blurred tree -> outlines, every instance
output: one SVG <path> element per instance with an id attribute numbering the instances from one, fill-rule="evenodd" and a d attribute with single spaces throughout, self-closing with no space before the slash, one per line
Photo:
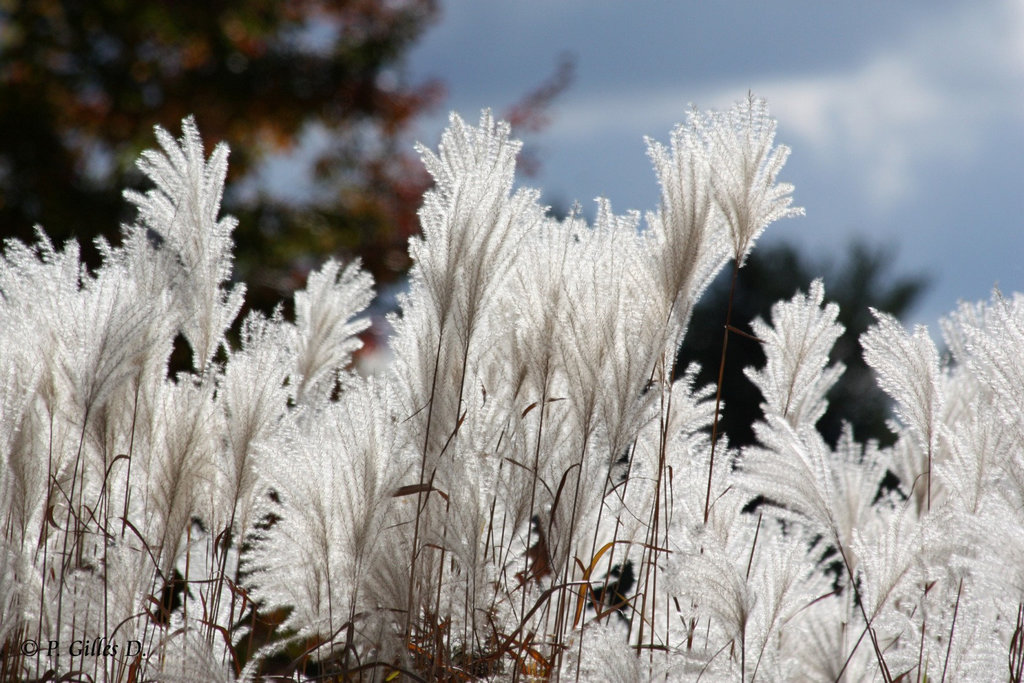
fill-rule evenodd
<path id="1" fill-rule="evenodd" d="M 733 303 L 733 325 L 750 335 L 749 322 L 758 317 L 770 323 L 772 303 L 792 297 L 797 290 L 805 291 L 816 276 L 824 279 L 826 299 L 840 305 L 839 321 L 846 329 L 832 351 L 831 362 L 841 361 L 848 369 L 828 395 L 829 407 L 817 426 L 828 442 L 834 445 L 845 421 L 851 424 L 858 440 L 876 439 L 886 445 L 894 440 L 884 422 L 891 415 L 889 398 L 876 386 L 872 373 L 863 360 L 859 337 L 874 321 L 869 306 L 900 317 L 906 314 L 927 285 L 922 276 L 891 276 L 892 257 L 884 250 L 855 242 L 845 251 L 845 258 L 838 263 L 814 263 L 789 244 L 761 245 L 754 249 L 740 273 Z M 762 367 L 766 360 L 758 342 L 734 333 L 729 342 L 722 392 L 724 409 L 718 431 L 728 435 L 730 446 L 748 445 L 754 442 L 752 425 L 762 415 L 759 406 L 763 398 L 742 372 L 746 366 Z M 728 301 L 729 271 L 715 281 L 697 305 L 678 360 L 680 372 L 692 361 L 700 362 L 699 384 L 715 384 L 721 358 L 722 332 Z"/>
<path id="2" fill-rule="evenodd" d="M 408 85 L 399 70 L 401 57 L 437 13 L 434 0 L 401 0 L 385 3 L 368 0 L 248 0 L 244 2 L 190 0 L 131 2 L 123 0 L 6 0 L 0 3 L 0 235 L 31 239 L 34 224 L 41 223 L 57 241 L 78 235 L 88 260 L 96 257 L 88 243 L 95 234 L 116 238 L 119 222 L 129 219 L 119 188 L 133 184 L 132 163 L 141 149 L 152 146 L 152 125 L 159 124 L 176 133 L 181 118 L 192 113 L 207 141 L 225 140 L 232 146 L 232 188 L 268 153 L 292 151 L 310 133 L 327 142 L 314 158 L 318 193 L 300 204 L 271 199 L 262 188 L 225 196 L 225 209 L 239 217 L 236 275 L 250 283 L 250 303 L 267 306 L 302 282 L 306 271 L 298 257 L 309 252 L 359 254 L 378 278 L 388 281 L 405 268 L 405 240 L 416 227 L 415 210 L 426 180 L 406 150 L 395 146 L 413 118 L 439 99 L 442 90 L 436 82 Z"/>
<path id="3" fill-rule="evenodd" d="M 0 236 L 34 240 L 34 224 L 42 224 L 57 243 L 78 236 L 87 263 L 97 263 L 91 239 L 100 234 L 116 242 L 120 223 L 134 218 L 119 193 L 141 181 L 132 166 L 140 151 L 153 145 L 152 126 L 158 123 L 176 134 L 181 118 L 193 113 L 207 142 L 227 141 L 233 150 L 224 210 L 238 217 L 235 277 L 248 283 L 247 305 L 269 309 L 303 282 L 309 269 L 326 256 L 360 257 L 379 283 L 394 282 L 408 268 L 407 238 L 418 229 L 417 209 L 429 181 L 406 136 L 413 121 L 441 99 L 443 89 L 438 81 L 410 84 L 401 67 L 404 56 L 437 15 L 437 0 L 148 0 L 0 0 Z M 510 107 L 505 117 L 527 133 L 544 124 L 544 108 L 569 84 L 573 61 L 564 57 L 553 75 Z M 259 173 L 267 155 L 295 153 L 303 163 L 280 166 L 274 173 Z"/>

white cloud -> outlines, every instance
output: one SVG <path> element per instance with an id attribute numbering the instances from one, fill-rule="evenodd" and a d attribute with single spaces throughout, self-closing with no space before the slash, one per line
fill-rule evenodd
<path id="1" fill-rule="evenodd" d="M 682 116 L 691 101 L 702 108 L 727 106 L 750 90 L 768 99 L 774 114 L 780 119 L 784 141 L 817 158 L 816 163 L 851 168 L 850 177 L 860 178 L 862 198 L 877 211 L 884 211 L 920 190 L 919 176 L 929 165 L 970 162 L 992 129 L 1009 121 L 1024 123 L 1024 4 L 1017 0 L 995 0 L 958 6 L 941 15 L 937 9 L 897 43 L 842 71 L 797 74 L 743 83 L 721 83 L 703 92 L 678 93 L 655 88 L 614 95 L 571 99 L 559 108 L 552 136 L 583 138 L 636 130 L 659 135 Z"/>
<path id="2" fill-rule="evenodd" d="M 870 202 L 880 208 L 889 206 L 915 189 L 914 166 L 932 155 L 964 154 L 969 146 L 966 137 L 952 138 L 942 132 L 950 128 L 948 95 L 923 79 L 912 60 L 883 57 L 851 73 L 814 78 L 801 78 L 764 85 L 758 90 L 770 99 L 774 112 L 784 123 L 787 130 L 795 134 L 821 159 L 853 161 L 861 171 L 864 188 Z"/>
<path id="3" fill-rule="evenodd" d="M 993 3 L 977 3 L 921 25 L 913 35 L 859 67 L 848 72 L 813 78 L 794 78 L 763 84 L 763 90 L 786 125 L 821 154 L 856 160 L 865 171 L 864 188 L 871 202 L 884 209 L 917 189 L 916 172 L 931 163 L 966 163 L 978 153 L 989 130 L 1009 118 L 1024 121 L 1024 8 L 1015 0 Z"/>

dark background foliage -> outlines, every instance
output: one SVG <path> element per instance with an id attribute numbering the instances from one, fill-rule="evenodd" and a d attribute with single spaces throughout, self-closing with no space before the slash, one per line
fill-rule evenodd
<path id="1" fill-rule="evenodd" d="M 250 285 L 250 302 L 265 308 L 303 283 L 309 254 L 359 255 L 378 280 L 393 281 L 406 267 L 405 242 L 416 229 L 415 207 L 427 181 L 402 136 L 415 117 L 439 101 L 443 90 L 438 82 L 404 83 L 400 68 L 402 55 L 437 16 L 432 0 L 403 0 L 391 3 L 357 0 L 279 0 L 130 2 L 123 0 L 14 0 L 0 4 L 0 225 L 3 235 L 31 239 L 34 224 L 41 223 L 56 242 L 77 235 L 94 265 L 90 236 L 117 237 L 119 223 L 129 219 L 120 189 L 140 182 L 132 167 L 138 153 L 153 144 L 152 127 L 157 123 L 177 134 L 180 119 L 193 113 L 207 142 L 228 141 L 233 153 L 225 210 L 238 217 L 236 274 Z M 232 189 L 269 153 L 291 151 L 312 125 L 326 129 L 330 143 L 312 159 L 316 178 L 330 190 L 301 205 L 285 203 L 260 192 L 246 199 Z"/>
<path id="2" fill-rule="evenodd" d="M 839 321 L 846 328 L 830 355 L 830 363 L 843 362 L 847 370 L 828 395 L 829 408 L 817 426 L 828 442 L 834 445 L 845 421 L 852 425 L 857 440 L 877 439 L 881 444 L 892 444 L 893 436 L 885 424 L 890 414 L 890 401 L 876 384 L 871 370 L 865 364 L 858 338 L 874 322 L 869 306 L 899 316 L 906 315 L 927 284 L 924 277 L 891 274 L 891 254 L 882 249 L 855 242 L 842 249 L 840 259 L 829 262 L 808 257 L 791 245 L 778 243 L 757 245 L 738 276 L 733 304 L 732 325 L 748 334 L 753 334 L 749 323 L 757 317 L 771 323 L 771 306 L 779 300 L 791 298 L 798 290 L 806 292 L 812 279 L 823 278 L 826 299 L 840 305 Z M 759 406 L 764 397 L 742 372 L 746 366 L 762 367 L 766 359 L 758 341 L 731 333 L 723 379 L 722 395 L 724 407 L 718 431 L 727 435 L 731 446 L 742 446 L 754 443 L 752 424 L 762 415 Z M 693 361 L 701 364 L 700 384 L 715 384 L 718 377 L 732 268 L 727 268 L 698 302 L 676 365 L 682 370 Z"/>

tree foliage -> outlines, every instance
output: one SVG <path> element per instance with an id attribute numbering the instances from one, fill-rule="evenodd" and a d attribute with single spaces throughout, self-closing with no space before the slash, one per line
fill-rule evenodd
<path id="1" fill-rule="evenodd" d="M 858 440 L 876 439 L 888 445 L 895 438 L 885 424 L 892 410 L 888 398 L 877 385 L 864 360 L 859 337 L 875 322 L 868 309 L 873 308 L 901 317 L 908 312 L 927 284 L 924 276 L 893 275 L 891 254 L 861 242 L 853 242 L 831 263 L 816 262 L 789 243 L 766 244 L 751 253 L 738 278 L 733 303 L 733 324 L 745 334 L 752 334 L 750 323 L 756 319 L 769 320 L 772 304 L 806 290 L 817 276 L 824 280 L 828 300 L 839 305 L 838 321 L 846 328 L 831 350 L 830 361 L 845 364 L 846 370 L 828 393 L 828 409 L 816 426 L 830 444 L 835 445 L 845 422 L 851 425 Z M 718 431 L 728 434 L 731 446 L 740 447 L 754 443 L 753 425 L 761 413 L 762 398 L 744 374 L 743 368 L 764 366 L 765 356 L 760 342 L 733 333 L 729 343 L 722 389 L 725 406 Z M 693 361 L 700 363 L 699 382 L 712 384 L 717 381 L 721 355 L 723 325 L 729 297 L 729 279 L 720 276 L 696 306 L 678 366 L 684 368 Z"/>
<path id="2" fill-rule="evenodd" d="M 415 209 L 427 181 L 402 135 L 413 119 L 440 98 L 438 82 L 407 83 L 401 68 L 404 54 L 437 14 L 434 0 L 405 0 L 383 3 L 367 0 L 278 0 L 141 2 L 118 0 L 13 0 L 0 5 L 0 234 L 31 240 L 34 224 L 43 224 L 57 244 L 71 236 L 117 238 L 117 225 L 133 217 L 124 213 L 119 188 L 140 182 L 131 165 L 149 139 L 154 124 L 171 125 L 192 113 L 205 134 L 232 145 L 232 180 L 247 176 L 268 153 L 294 150 L 306 132 L 319 132 L 327 144 L 312 159 L 318 188 L 311 201 L 297 206 L 252 192 L 228 194 L 225 205 L 238 217 L 236 277 L 249 281 L 250 301 L 267 307 L 303 283 L 310 253 L 358 255 L 379 280 L 389 281 L 408 266 L 404 242 L 416 229 Z M 88 239 L 83 239 L 83 256 L 94 267 L 99 260 Z"/>

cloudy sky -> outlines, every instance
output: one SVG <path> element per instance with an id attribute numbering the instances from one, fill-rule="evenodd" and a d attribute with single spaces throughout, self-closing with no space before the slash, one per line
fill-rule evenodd
<path id="1" fill-rule="evenodd" d="M 608 197 L 617 211 L 655 208 L 659 192 L 641 140 L 645 134 L 664 141 L 691 103 L 701 108 L 725 108 L 751 91 L 766 98 L 779 123 L 778 139 L 794 149 L 782 178 L 796 185 L 796 204 L 806 207 L 807 216 L 773 225 L 765 237 L 799 242 L 812 255 L 837 260 L 856 235 L 895 252 L 898 272 L 929 274 L 932 284 L 912 318 L 931 325 L 961 299 L 986 299 L 995 284 L 1005 291 L 1024 291 L 1024 4 L 1023 0 L 811 2 L 807 1 L 619 2 L 527 0 L 499 3 L 441 0 L 442 16 L 408 58 L 412 77 L 440 77 L 448 87 L 446 106 L 475 121 L 484 106 L 501 111 L 552 73 L 562 53 L 574 56 L 577 77 L 553 108 L 551 126 L 528 139 L 542 164 L 540 174 L 524 182 L 542 188 L 546 202 L 566 206 L 576 199 L 589 206 L 597 195 Z M 424 143 L 436 144 L 445 112 L 424 121 L 417 135 Z"/>

